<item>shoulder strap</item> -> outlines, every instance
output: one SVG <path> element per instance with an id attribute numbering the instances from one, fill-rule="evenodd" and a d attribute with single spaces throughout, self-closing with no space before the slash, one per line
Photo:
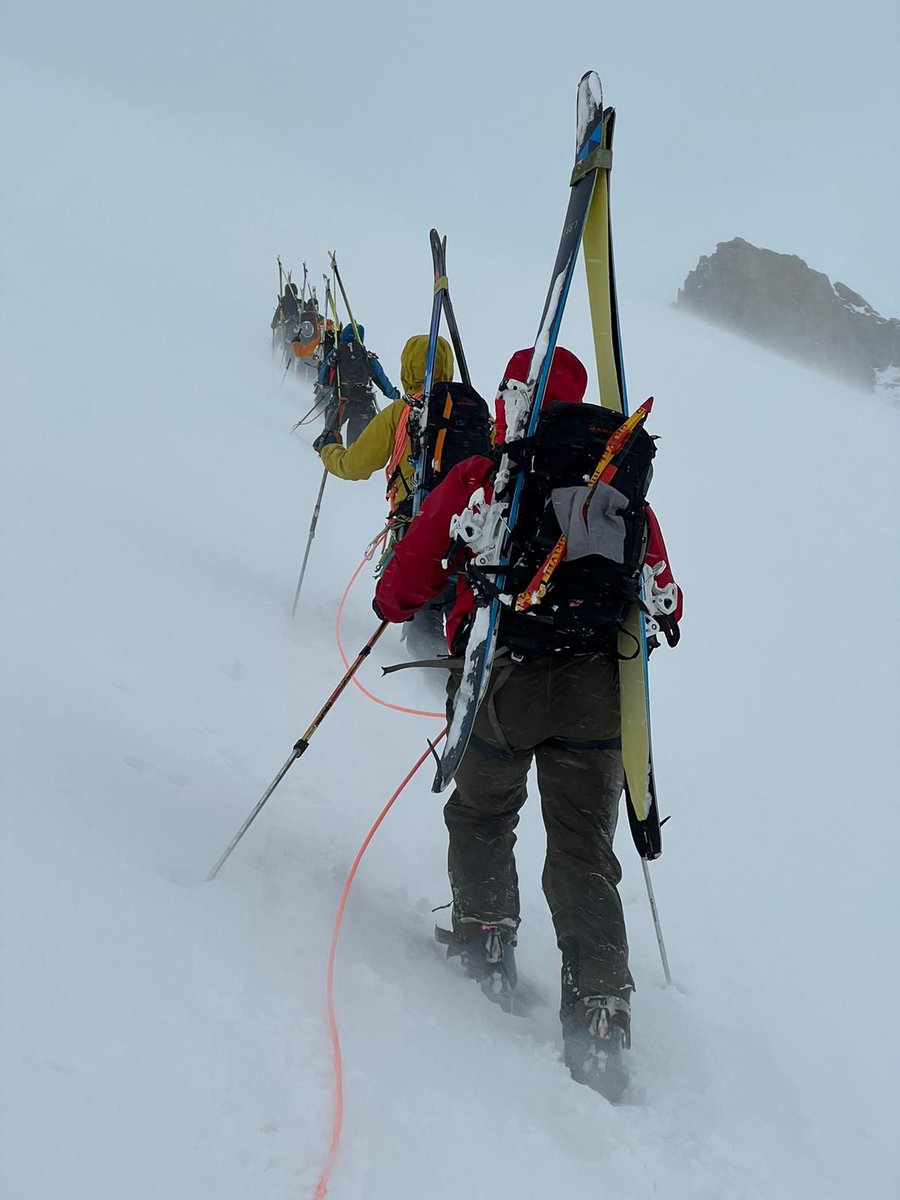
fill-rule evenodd
<path id="1" fill-rule="evenodd" d="M 408 427 L 410 412 L 410 406 L 405 404 L 395 431 L 391 454 L 386 467 L 387 497 L 393 508 L 396 498 L 397 484 L 402 474 L 401 466 L 404 457 L 408 455 L 409 438 Z"/>

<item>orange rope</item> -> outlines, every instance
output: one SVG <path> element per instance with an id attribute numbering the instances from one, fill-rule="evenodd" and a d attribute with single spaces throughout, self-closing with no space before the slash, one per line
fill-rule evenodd
<path id="1" fill-rule="evenodd" d="M 349 670 L 349 661 L 345 653 L 341 638 L 341 619 L 346 600 L 354 584 L 382 538 L 377 538 L 370 546 L 365 557 L 356 569 L 346 587 L 339 603 L 336 616 L 335 634 L 338 651 L 345 668 Z M 354 674 L 353 681 L 354 685 L 368 698 L 378 704 L 395 711 L 412 715 L 441 719 L 446 715 L 442 713 L 415 709 L 394 704 L 377 696 L 368 690 Z"/>
<path id="2" fill-rule="evenodd" d="M 368 832 L 352 864 L 342 890 L 332 931 L 327 967 L 327 1015 L 332 1047 L 335 1088 L 335 1096 L 331 1138 L 327 1157 L 315 1191 L 315 1200 L 323 1200 L 337 1158 L 342 1130 L 344 1105 L 342 1053 L 334 1005 L 334 968 L 337 945 L 350 890 L 364 854 L 378 829 L 399 796 L 432 751 L 430 746 L 418 759 L 389 799 Z M 388 529 L 372 541 L 344 590 L 337 608 L 335 630 L 337 648 L 345 669 L 349 669 L 349 661 L 345 653 L 341 638 L 341 618 L 348 595 L 367 562 L 371 561 L 376 548 L 387 538 Z M 353 682 L 362 693 L 377 704 L 402 713 L 433 718 L 443 718 L 444 714 L 409 708 L 391 703 L 373 694 L 354 675 Z M 446 726 L 433 744 L 437 745 L 446 736 Z"/>
<path id="3" fill-rule="evenodd" d="M 336 950 L 349 893 L 363 856 L 379 827 L 401 793 L 431 753 L 430 746 L 418 759 L 385 805 L 368 832 L 352 864 L 341 894 L 332 932 L 327 969 L 327 1008 L 333 1055 L 335 1094 L 331 1139 L 327 1157 L 315 1191 L 315 1200 L 323 1200 L 337 1156 L 342 1130 L 344 1103 L 342 1058 L 339 1035 L 334 1006 L 334 969 Z M 438 745 L 447 732 L 445 727 L 433 744 Z"/>

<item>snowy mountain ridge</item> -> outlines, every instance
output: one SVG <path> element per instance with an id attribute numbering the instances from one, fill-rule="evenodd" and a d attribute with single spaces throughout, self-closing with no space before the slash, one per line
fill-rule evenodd
<path id="1" fill-rule="evenodd" d="M 900 367 L 900 319 L 883 317 L 865 299 L 848 286 L 810 268 L 799 256 L 777 253 L 737 237 L 719 244 L 712 255 L 703 255 L 677 294 L 677 306 L 861 388 L 895 399 L 892 380 Z"/>

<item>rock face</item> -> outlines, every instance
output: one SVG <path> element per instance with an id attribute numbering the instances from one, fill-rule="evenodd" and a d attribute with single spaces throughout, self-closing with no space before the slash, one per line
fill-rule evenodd
<path id="1" fill-rule="evenodd" d="M 900 393 L 900 320 L 881 317 L 862 297 L 841 282 L 832 283 L 825 274 L 812 270 L 801 258 L 756 247 L 740 237 L 718 245 L 714 255 L 702 257 L 678 294 L 677 307 L 724 326 L 748 338 L 865 389 Z"/>

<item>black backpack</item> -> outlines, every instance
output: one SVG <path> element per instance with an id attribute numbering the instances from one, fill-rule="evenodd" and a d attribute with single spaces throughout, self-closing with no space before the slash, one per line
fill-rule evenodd
<path id="1" fill-rule="evenodd" d="M 490 455 L 492 451 L 490 414 L 486 401 L 470 386 L 462 383 L 440 382 L 433 386 L 427 422 L 420 434 L 418 427 L 419 413 L 411 413 L 407 427 L 410 443 L 409 461 L 414 464 L 418 460 L 424 440 L 425 456 L 422 484 L 423 497 L 435 488 L 457 464 L 474 455 Z M 394 507 L 398 515 L 409 517 L 412 512 L 412 496 L 410 495 Z M 388 481 L 387 494 L 390 499 L 401 471 L 399 463 Z"/>
<path id="2" fill-rule="evenodd" d="M 510 550 L 510 568 L 500 590 L 515 597 L 531 588 L 564 529 L 569 540 L 566 554 L 551 576 L 540 601 L 522 611 L 504 605 L 501 610 L 500 640 L 514 652 L 533 657 L 560 654 L 570 656 L 604 650 L 613 651 L 630 605 L 636 600 L 647 540 L 646 495 L 652 474 L 655 443 L 642 427 L 636 430 L 614 461 L 618 469 L 610 484 L 598 484 L 591 499 L 587 523 L 582 516 L 588 493 L 587 485 L 605 449 L 609 436 L 623 424 L 623 415 L 595 405 L 555 403 L 543 410 L 535 435 L 525 454 L 525 479 Z"/>
<path id="3" fill-rule="evenodd" d="M 303 345 L 318 339 L 319 333 L 319 315 L 314 303 L 306 302 L 300 312 L 297 338 Z"/>
<path id="4" fill-rule="evenodd" d="M 337 368 L 341 389 L 350 388 L 356 390 L 367 388 L 371 380 L 372 376 L 368 353 L 364 345 L 355 339 L 339 343 L 337 353 Z"/>
<path id="5" fill-rule="evenodd" d="M 287 287 L 280 300 L 280 306 L 285 322 L 296 323 L 299 313 L 299 305 L 296 293 L 291 287 Z"/>
<path id="6" fill-rule="evenodd" d="M 487 403 L 472 387 L 463 383 L 441 382 L 433 385 L 424 435 L 426 449 L 423 478 L 423 487 L 426 494 L 439 484 L 452 467 L 474 455 L 491 453 L 491 422 Z M 413 458 L 417 456 L 419 449 L 413 437 Z"/>

